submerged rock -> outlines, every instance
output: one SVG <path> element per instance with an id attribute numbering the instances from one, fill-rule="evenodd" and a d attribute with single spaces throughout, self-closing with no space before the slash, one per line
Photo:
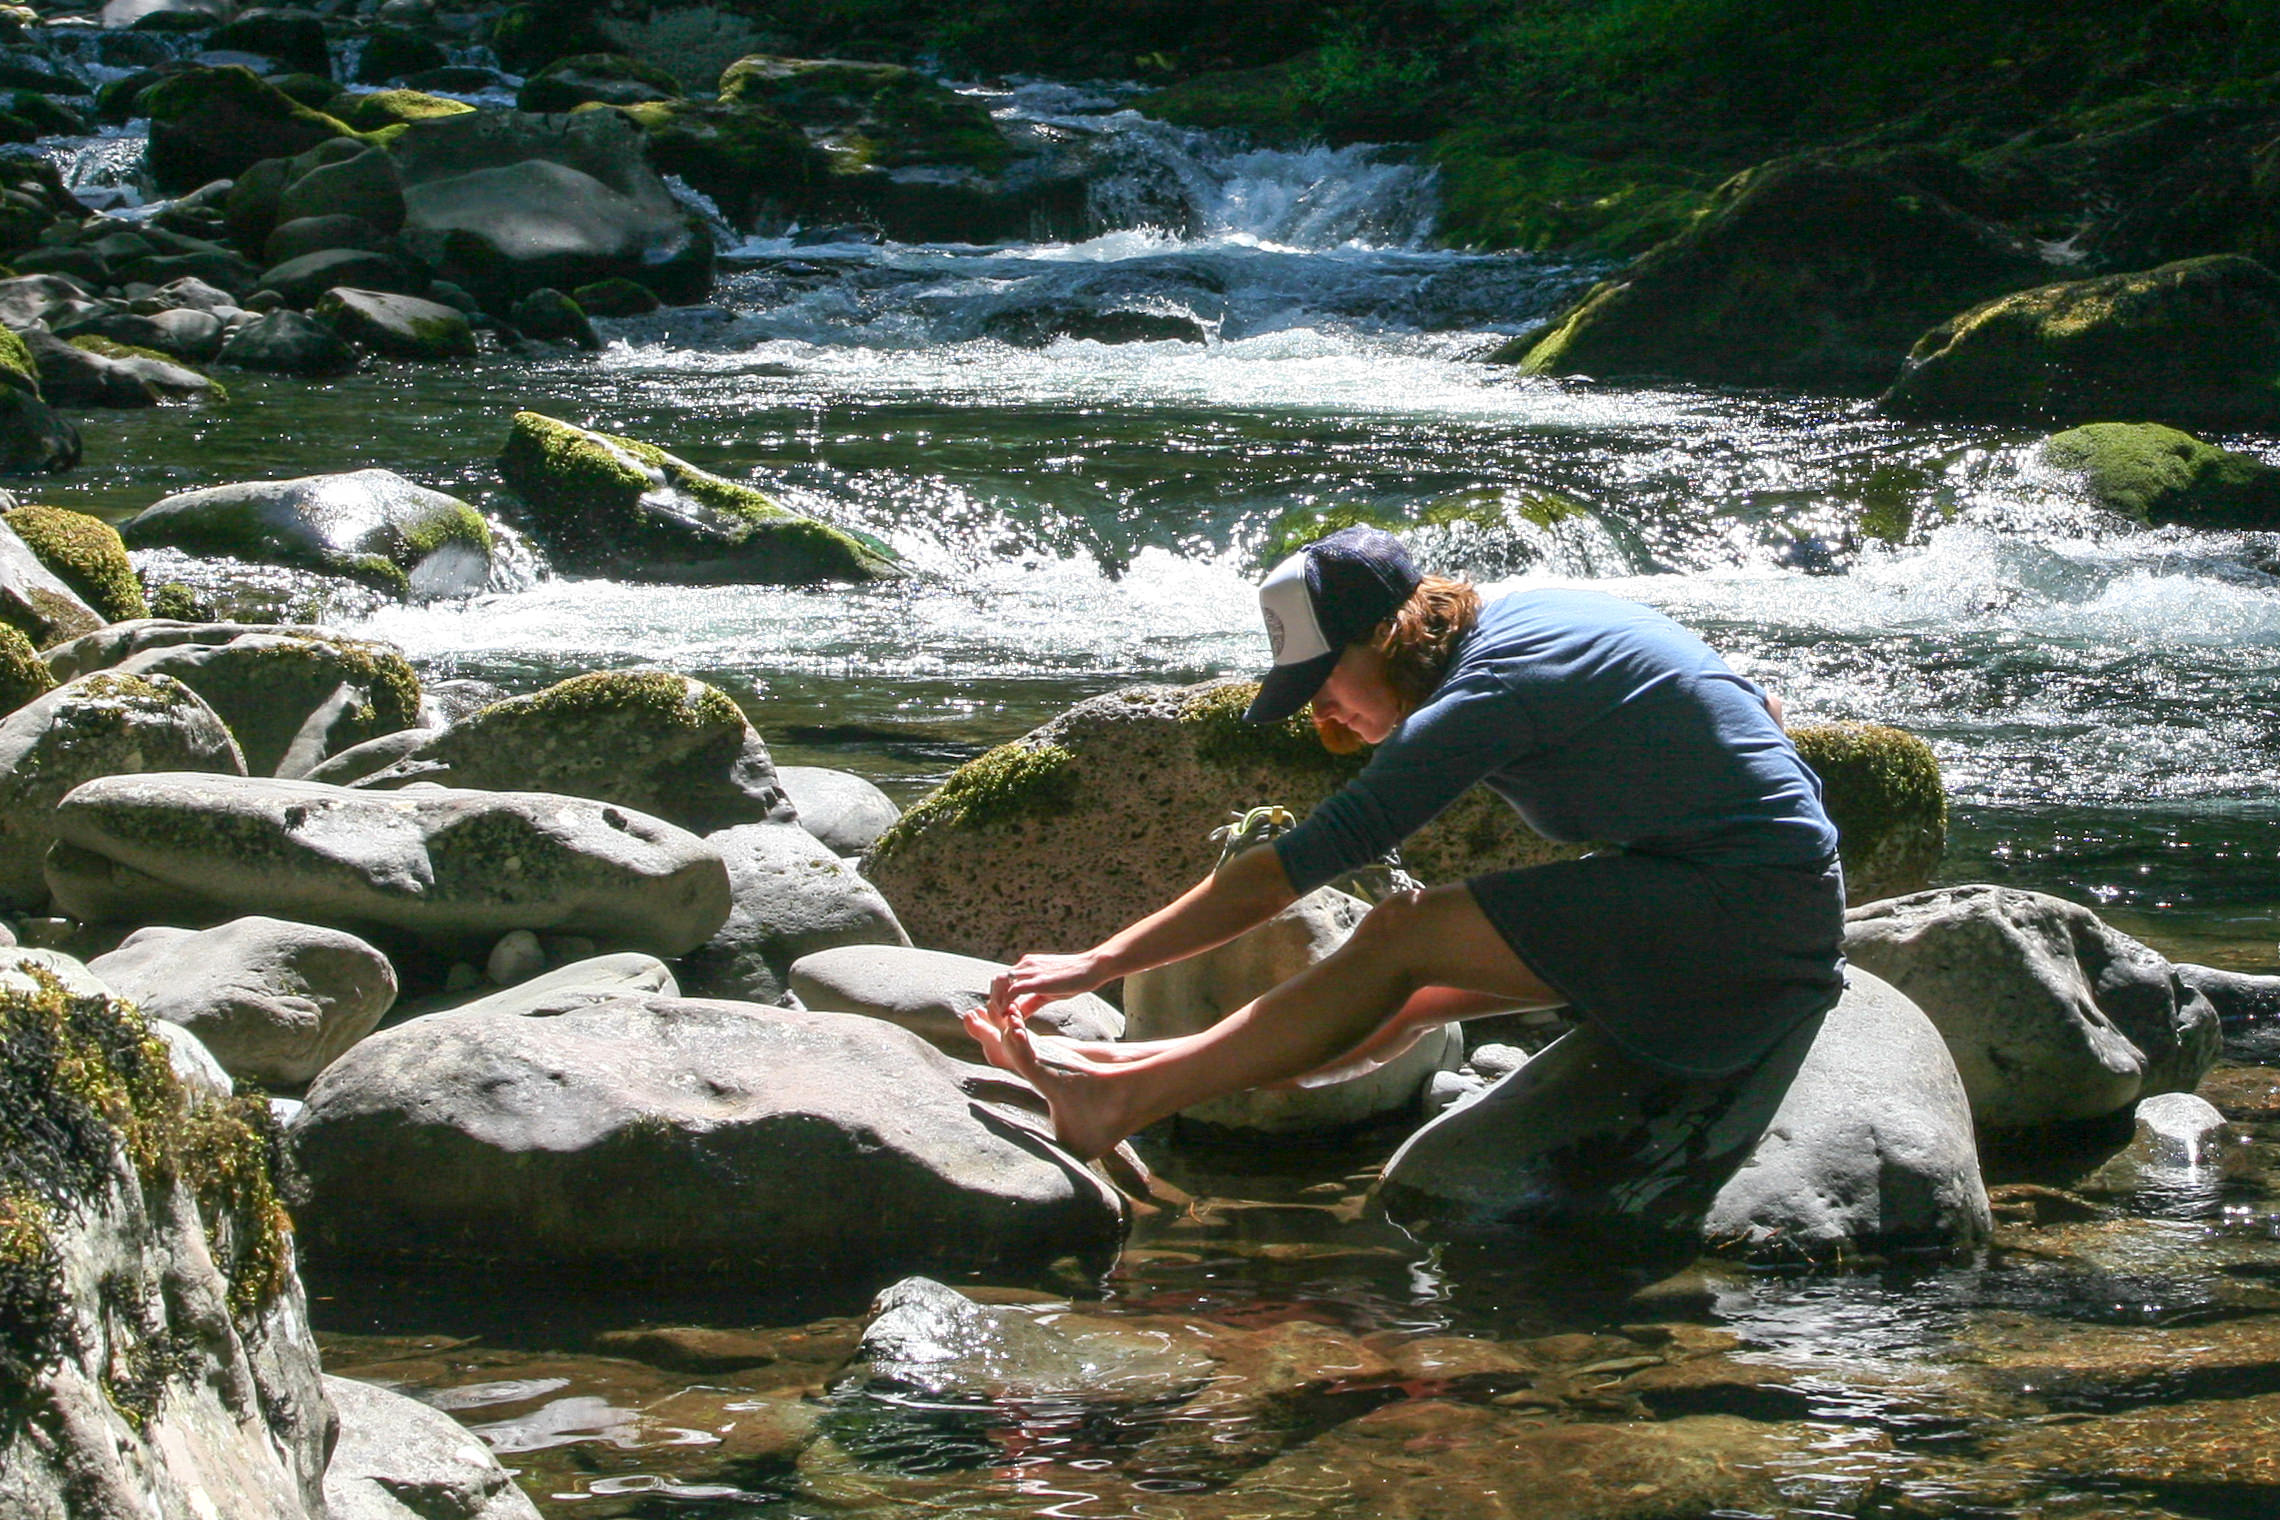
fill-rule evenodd
<path id="1" fill-rule="evenodd" d="M 789 988 L 810 1009 L 858 1014 L 896 1024 L 959 1060 L 976 1061 L 980 1052 L 962 1025 L 962 1014 L 986 1003 L 993 978 L 1008 969 L 1003 964 L 932 950 L 890 945 L 853 945 L 804 955 L 790 967 Z M 1049 1004 L 1029 1020 L 1034 1028 L 1083 1040 L 1114 1040 L 1125 1034 L 1125 1018 L 1112 1005 L 1090 993 Z"/>
<path id="2" fill-rule="evenodd" d="M 2108 926 L 2086 908 L 2043 894 L 1986 884 L 1941 889 L 1870 905 L 1849 912 L 1845 952 L 1852 964 L 1887 979 L 1920 1005 L 1942 1033 L 1970 1098 L 1974 1120 L 1985 1129 L 2008 1129 L 2098 1117 L 2127 1109 L 2144 1096 L 2193 1089 L 2221 1053 L 2221 1037 L 2214 1007 L 2159 953 Z"/>
<path id="3" fill-rule="evenodd" d="M 913 1276 L 891 1285 L 875 1299 L 846 1383 L 890 1393 L 985 1404 L 1015 1401 L 1079 1399 L 1089 1404 L 1143 1403 L 1191 1394 L 1217 1379 L 1224 1361 L 1213 1341 L 1233 1341 L 1236 1336 L 1184 1324 L 1173 1332 L 1157 1317 L 1125 1319 L 980 1304 L 938 1281 Z"/>
<path id="4" fill-rule="evenodd" d="M 531 508 L 533 529 L 555 553 L 574 563 L 606 567 L 613 576 L 690 583 L 794 583 L 888 579 L 904 573 L 884 546 L 790 511 L 758 491 L 695 468 L 665 451 L 632 439 L 589 431 L 531 412 L 518 413 L 498 464 L 503 480 Z"/>
<path id="5" fill-rule="evenodd" d="M 234 1078 L 273 1087 L 299 1087 L 375 1028 L 396 1000 L 396 972 L 382 952 L 355 936 L 335 929 L 251 915 L 205 931 L 160 927 L 140 929 L 88 967 L 118 994 L 135 1002 L 147 1016 L 189 1029 Z"/>
<path id="6" fill-rule="evenodd" d="M 2180 524 L 2209 530 L 2280 528 L 2280 470 L 2253 454 L 2217 448 L 2178 430 L 2151 423 L 2094 423 L 2053 435 L 2040 446 L 2040 457 L 2048 467 L 2077 476 L 2090 495 L 2104 506 L 2148 525 Z"/>
<path id="7" fill-rule="evenodd" d="M 703 943 L 726 919 L 730 904 L 726 870 L 717 854 L 692 835 L 632 810 L 556 795 L 424 789 L 401 793 L 361 792 L 304 782 L 167 774 L 99 779 L 77 788 L 57 810 L 47 877 L 59 911 L 84 920 L 147 922 L 182 913 L 192 923 L 252 912 L 365 931 L 378 926 L 442 945 L 491 940 L 513 928 L 581 934 L 671 957 Z"/>
<path id="8" fill-rule="evenodd" d="M 313 1086 L 293 1137 L 314 1193 L 301 1218 L 311 1238 L 342 1257 L 461 1256 L 586 1277 L 599 1270 L 686 1281 L 692 1273 L 766 1286 L 827 1273 L 884 1280 L 903 1272 L 1039 1266 L 1069 1252 L 1105 1260 L 1122 1233 L 1115 1193 L 1048 1143 L 976 1106 L 960 1084 L 968 1069 L 880 1021 L 723 1002 L 630 998 L 547 1017 L 442 1013 L 375 1035 L 333 1065 Z"/>
<path id="9" fill-rule="evenodd" d="M 729 869 L 734 905 L 728 922 L 706 943 L 683 960 L 683 977 L 693 995 L 773 1003 L 786 991 L 794 964 L 813 954 L 842 946 L 908 946 L 910 940 L 879 891 L 797 823 L 771 820 L 708 833 L 706 842 L 721 853 Z"/>
<path id="10" fill-rule="evenodd" d="M 539 1520 L 540 1512 L 480 1438 L 450 1415 L 410 1397 L 368 1384 L 328 1375 L 323 1380 L 324 1391 L 338 1413 L 341 1435 L 324 1469 L 324 1501 L 331 1520 L 422 1520 L 441 1514 L 455 1520 Z"/>
<path id="11" fill-rule="evenodd" d="M 1992 1226 L 1964 1087 L 1932 1022 L 1901 991 L 1856 969 L 1837 1008 L 1800 1026 L 1760 1064 L 1738 1078 L 1707 1082 L 1667 1077 L 1626 1057 L 1589 1023 L 1560 1039 L 1472 1104 L 1447 1113 L 1411 1137 L 1386 1165 L 1380 1200 L 1397 1221 L 1432 1230 L 1587 1224 L 1650 1237 L 1695 1237 L 1711 1249 L 1766 1261 L 1829 1260 L 1894 1249 L 1957 1249 L 1984 1241 Z"/>
<path id="12" fill-rule="evenodd" d="M 137 548 L 162 546 L 361 576 L 432 596 L 471 592 L 487 585 L 495 543 L 489 524 L 467 503 L 381 468 L 266 482 L 242 482 L 173 494 L 144 509 L 118 530 L 127 544 Z"/>

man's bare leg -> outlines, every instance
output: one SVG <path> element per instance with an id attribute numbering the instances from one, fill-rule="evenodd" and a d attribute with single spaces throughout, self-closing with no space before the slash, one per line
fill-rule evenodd
<path id="1" fill-rule="evenodd" d="M 1198 1034 L 1160 1043 L 1161 1049 L 1121 1063 L 1057 1064 L 1046 1058 L 1055 1050 L 1014 1018 L 992 1019 L 984 1010 L 969 1017 L 990 1059 L 1032 1082 L 1047 1100 L 1059 1139 L 1073 1152 L 1089 1160 L 1145 1125 L 1213 1097 L 1292 1078 L 1324 1066 L 1364 1042 L 1426 987 L 1452 988 L 1493 997 L 1506 1007 L 1555 1007 L 1565 1000 L 1519 959 L 1461 884 L 1397 895 L 1376 907 L 1335 953 Z"/>

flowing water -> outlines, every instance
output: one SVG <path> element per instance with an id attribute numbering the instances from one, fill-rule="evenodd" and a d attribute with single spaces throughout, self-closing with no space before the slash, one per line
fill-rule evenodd
<path id="1" fill-rule="evenodd" d="M 1793 719 L 1881 719 L 1933 743 L 1955 801 L 1946 880 L 1995 880 L 2074 896 L 2180 958 L 2272 971 L 2280 874 L 2273 682 L 2280 669 L 2280 545 L 2273 537 L 2120 526 L 2034 463 L 2032 433 L 1887 422 L 1846 401 L 1524 379 L 1479 359 L 1602 271 L 1548 260 L 1431 250 L 1431 176 L 1370 148 L 1268 153 L 1139 121 L 1106 96 L 1033 85 L 999 102 L 1018 128 L 1094 156 L 1097 237 L 999 248 L 879 245 L 814 234 L 738 240 L 712 304 L 607 325 L 603 354 L 494 357 L 447 370 L 387 365 L 329 385 L 233 376 L 231 407 L 86 416 L 87 465 L 37 495 L 117 517 L 191 485 L 381 465 L 505 511 L 491 463 L 520 407 L 639 437 L 893 543 L 923 574 L 893 588 L 677 588 L 531 573 L 472 601 L 346 609 L 436 677 L 477 676 L 523 690 L 593 667 L 665 662 L 737 693 L 782 760 L 860 770 L 907 801 L 971 756 L 1113 686 L 1254 671 L 1265 652 L 1249 590 L 1267 546 L 1296 524 L 1356 510 L 1411 522 L 1428 566 L 1507 584 L 1583 581 L 1665 608 L 1787 699 Z M 778 1304 L 543 1299 L 502 1306 L 431 1284 L 331 1279 L 311 1276 L 338 1366 L 423 1391 L 483 1430 L 555 1515 L 813 1514 L 914 1504 L 958 1514 L 1119 1514 L 1154 1494 L 1206 1493 L 1385 1396 L 1331 1394 L 1210 1419 L 1085 1404 L 902 1407 L 850 1392 L 827 1401 L 831 1461 L 725 1461 L 741 1411 L 816 1372 L 787 1354 L 771 1373 L 694 1378 L 585 1355 L 592 1331 L 647 1321 L 782 1325 L 859 1308 L 823 1293 Z M 2016 1346 L 2122 1334 L 2143 1352 L 2183 1327 L 2277 1310 L 2269 1166 L 2209 1168 L 1977 1262 L 1825 1278 L 1705 1278 L 1685 1308 L 1739 1337 L 1739 1364 L 1777 1368 L 1778 1397 L 1735 1381 L 1685 1407 L 1805 1421 L 1827 1440 L 1797 1458 L 1788 1513 L 2234 1513 L 2235 1490 L 2182 1478 L 2154 1492 L 2105 1475 L 2017 1480 L 1978 1443 L 1988 1431 L 2111 1417 L 2144 1400 L 2091 1378 L 2026 1390 L 1973 1372 Z M 1025 1284 L 1140 1311 L 1333 1324 L 1387 1346 L 1428 1333 L 1517 1341 L 1672 1316 L 1624 1297 L 1654 1274 L 1559 1256 L 1442 1253 L 1356 1215 L 1351 1178 L 1384 1157 L 1384 1135 L 1341 1149 L 1154 1156 L 1199 1206 L 1148 1222 L 1109 1281 Z M 1193 340 L 1093 342 L 1109 315 Z M 74 167 L 117 176 L 112 138 L 72 149 Z M 1622 1371 L 1583 1418 L 1624 1418 Z M 2280 438 L 2220 439 L 2280 462 Z M 1300 1513 L 1297 1498 L 1230 1513 Z"/>

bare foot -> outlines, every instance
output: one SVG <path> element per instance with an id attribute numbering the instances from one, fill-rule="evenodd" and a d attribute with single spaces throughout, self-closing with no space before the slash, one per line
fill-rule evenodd
<path id="1" fill-rule="evenodd" d="M 1037 1040 L 1019 1021 L 1009 1018 L 1001 1024 L 978 1009 L 963 1018 L 993 1064 L 1024 1078 L 1046 1101 L 1057 1140 L 1080 1160 L 1091 1161 L 1109 1152 L 1137 1126 L 1126 1119 L 1120 1089 L 1124 1086 L 1109 1069 L 1052 1063 L 1042 1057 Z"/>

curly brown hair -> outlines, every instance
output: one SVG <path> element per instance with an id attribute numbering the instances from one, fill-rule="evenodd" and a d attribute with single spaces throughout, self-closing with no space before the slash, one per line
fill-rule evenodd
<path id="1" fill-rule="evenodd" d="M 1469 580 L 1426 575 L 1397 612 L 1374 629 L 1370 641 L 1387 659 L 1386 676 L 1407 712 L 1413 712 L 1427 700 L 1443 679 L 1459 641 L 1476 623 L 1482 603 L 1477 590 Z"/>

